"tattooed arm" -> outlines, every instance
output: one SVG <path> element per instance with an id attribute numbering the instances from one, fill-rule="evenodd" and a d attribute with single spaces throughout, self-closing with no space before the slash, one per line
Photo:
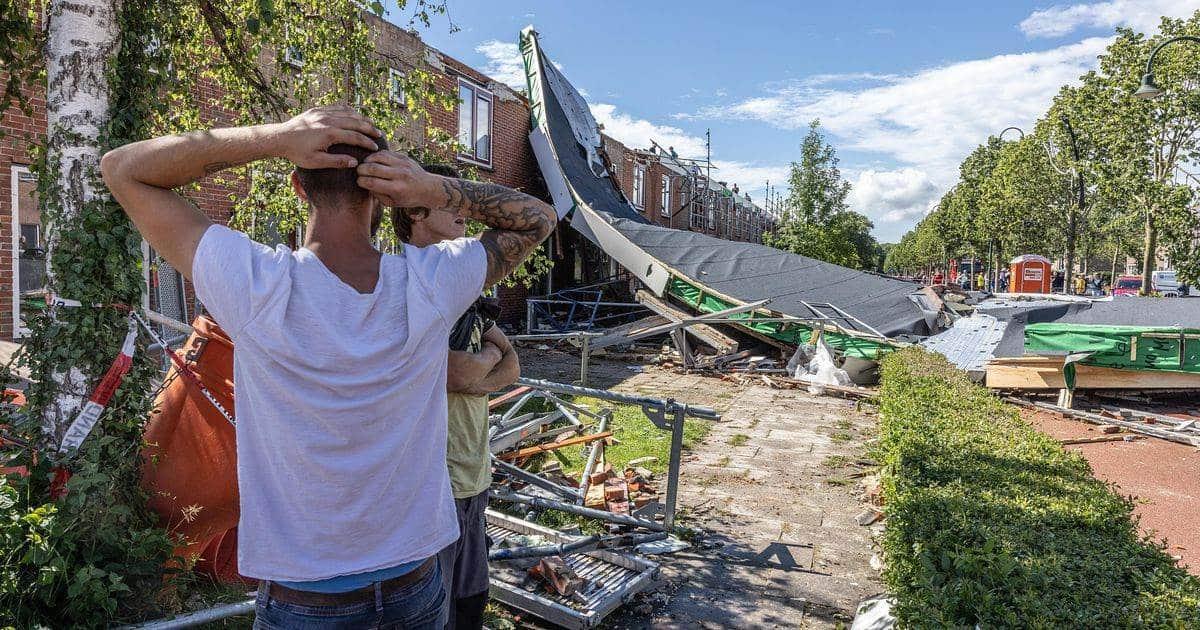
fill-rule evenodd
<path id="1" fill-rule="evenodd" d="M 195 250 L 211 221 L 189 202 L 173 190 L 221 170 L 263 158 L 282 157 L 307 168 L 352 168 L 356 166 L 352 157 L 326 153 L 331 144 L 344 143 L 376 149 L 377 145 L 370 135 L 380 135 L 372 124 L 349 107 L 329 107 L 310 110 L 284 123 L 237 128 L 219 129 L 156 138 L 126 145 L 109 151 L 101 160 L 101 172 L 107 186 L 147 242 L 175 268 L 190 278 Z"/>
<path id="2" fill-rule="evenodd" d="M 358 169 L 360 186 L 372 191 L 387 205 L 398 207 L 419 207 L 449 210 L 479 221 L 491 228 L 483 233 L 480 239 L 487 253 L 488 265 L 485 286 L 491 286 L 512 272 L 553 230 L 557 223 L 557 215 L 553 207 L 529 195 L 499 185 L 444 177 L 427 173 L 412 159 L 398 153 L 381 151 L 368 157 Z"/>

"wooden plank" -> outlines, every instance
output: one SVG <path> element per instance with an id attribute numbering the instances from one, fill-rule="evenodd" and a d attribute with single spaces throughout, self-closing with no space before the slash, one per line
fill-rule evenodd
<path id="1" fill-rule="evenodd" d="M 1059 406 L 1041 402 L 1025 400 L 1011 396 L 1003 399 L 1007 402 L 1020 406 L 1047 411 L 1099 425 L 1116 425 L 1130 431 L 1192 446 L 1200 447 L 1200 438 L 1194 438 L 1182 435 L 1163 429 L 1145 425 L 1139 423 L 1113 419 L 1094 413 L 1066 408 Z"/>
<path id="2" fill-rule="evenodd" d="M 1125 435 L 1108 435 L 1108 436 L 1074 439 L 1059 440 L 1060 444 L 1065 445 L 1087 444 L 1120 441 L 1129 441 L 1141 439 L 1145 439 L 1145 436 Z"/>
<path id="3" fill-rule="evenodd" d="M 683 328 L 687 333 L 707 345 L 715 349 L 718 354 L 725 354 L 737 348 L 737 341 L 708 324 L 692 324 Z M 645 290 L 638 290 L 636 298 L 640 303 L 656 313 L 675 323 L 692 318 L 691 314 L 681 311 Z"/>
<path id="4" fill-rule="evenodd" d="M 866 399 L 878 398 L 878 390 L 854 386 L 829 385 L 817 383 L 808 379 L 800 378 L 799 379 L 779 376 L 773 376 L 771 380 L 798 387 L 807 387 L 812 385 L 816 385 L 822 387 L 828 392 L 834 392 L 849 398 Z"/>
<path id="5" fill-rule="evenodd" d="M 520 459 L 544 452 L 548 452 L 570 446 L 588 443 L 600 439 L 611 437 L 614 433 L 610 431 L 603 432 L 569 439 L 561 441 L 524 448 L 517 451 L 502 454 L 497 456 L 499 459 L 506 460 Z"/>
<path id="6" fill-rule="evenodd" d="M 660 315 L 653 315 L 606 330 L 602 336 L 590 340 L 588 348 L 595 350 L 613 346 L 632 343 L 643 336 L 645 332 L 662 325 L 670 323 L 668 319 Z"/>
<path id="7" fill-rule="evenodd" d="M 489 400 L 488 405 L 489 411 L 497 407 L 507 403 L 529 392 L 531 388 L 527 386 L 520 386 L 493 399 Z"/>
<path id="8" fill-rule="evenodd" d="M 6 341 L 0 341 L 0 364 L 7 365 L 12 369 L 15 375 L 27 381 L 31 381 L 31 374 L 28 367 L 18 367 L 12 364 L 15 353 L 21 348 L 22 344 Z"/>
<path id="9" fill-rule="evenodd" d="M 1200 374 L 1147 370 L 1124 370 L 1076 363 L 1076 389 L 1200 389 Z M 1054 357 L 1023 357 L 1019 358 L 995 359 L 987 364 L 985 380 L 986 386 L 993 389 L 1037 389 L 1060 390 L 1066 387 L 1062 373 L 1063 359 Z"/>

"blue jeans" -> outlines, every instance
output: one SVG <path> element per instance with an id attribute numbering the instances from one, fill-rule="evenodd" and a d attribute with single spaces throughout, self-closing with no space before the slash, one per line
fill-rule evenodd
<path id="1" fill-rule="evenodd" d="M 270 599 L 267 588 L 260 585 L 256 605 L 255 630 L 359 629 L 357 628 L 443 630 L 447 620 L 447 596 L 442 580 L 440 564 L 435 564 L 434 570 L 418 581 L 384 596 L 377 590 L 376 601 L 337 606 L 305 606 Z"/>

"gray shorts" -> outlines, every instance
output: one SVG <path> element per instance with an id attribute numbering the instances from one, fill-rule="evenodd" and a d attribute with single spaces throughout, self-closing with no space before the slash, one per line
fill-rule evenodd
<path id="1" fill-rule="evenodd" d="M 486 534 L 485 510 L 488 504 L 489 490 L 465 499 L 455 499 L 460 535 L 458 539 L 438 553 L 443 581 L 451 601 L 479 595 L 489 590 L 487 554 L 490 543 Z"/>

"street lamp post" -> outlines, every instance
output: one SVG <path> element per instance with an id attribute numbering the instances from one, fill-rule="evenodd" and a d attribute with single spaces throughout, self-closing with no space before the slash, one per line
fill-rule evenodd
<path id="1" fill-rule="evenodd" d="M 1165 92 L 1155 83 L 1153 72 L 1153 64 L 1158 54 L 1164 47 L 1179 41 L 1187 41 L 1200 44 L 1200 37 L 1183 35 L 1169 38 L 1158 44 L 1152 51 L 1147 61 L 1144 73 L 1138 88 L 1134 93 L 1135 97 L 1145 100 L 1156 98 Z M 1151 269 L 1152 261 L 1156 258 L 1153 245 L 1154 236 L 1152 221 L 1149 208 L 1147 208 L 1146 227 L 1146 241 L 1143 249 L 1141 294 L 1149 294 L 1152 289 L 1151 276 Z"/>
<path id="2" fill-rule="evenodd" d="M 1020 139 L 1024 140 L 1024 133 L 1022 129 L 1018 127 L 1014 126 L 1010 126 L 1001 131 L 998 137 L 1002 142 L 1004 135 L 1007 131 L 1014 130 L 1019 134 Z"/>
<path id="3" fill-rule="evenodd" d="M 1159 96 L 1164 92 L 1155 82 L 1152 67 L 1155 59 L 1159 52 L 1166 46 L 1178 41 L 1189 41 L 1193 43 L 1200 43 L 1200 37 L 1184 35 L 1172 37 L 1163 41 L 1155 47 L 1147 61 L 1144 74 L 1143 74 L 1139 88 L 1134 92 L 1134 96 L 1141 99 L 1151 99 Z"/>

